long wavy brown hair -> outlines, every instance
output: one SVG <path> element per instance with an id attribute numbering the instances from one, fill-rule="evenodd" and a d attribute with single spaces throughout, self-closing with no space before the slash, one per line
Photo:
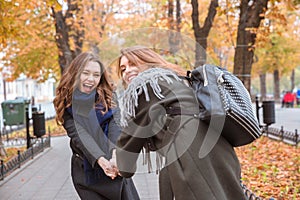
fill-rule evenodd
<path id="1" fill-rule="evenodd" d="M 122 74 L 120 66 L 120 61 L 123 56 L 125 56 L 132 65 L 137 66 L 146 65 L 150 68 L 156 67 L 158 66 L 164 68 L 170 69 L 177 73 L 179 75 L 186 75 L 186 70 L 185 70 L 177 65 L 169 62 L 167 61 L 161 56 L 153 50 L 147 47 L 141 46 L 133 46 L 121 49 L 121 54 L 118 60 L 117 72 L 118 76 L 122 78 Z M 123 81 L 123 85 L 125 86 L 124 83 Z"/>
<path id="2" fill-rule="evenodd" d="M 56 90 L 56 96 L 53 101 L 56 112 L 56 121 L 58 125 L 62 125 L 64 123 L 63 116 L 66 108 L 71 106 L 72 102 L 73 91 L 76 89 L 80 76 L 84 69 L 87 64 L 91 61 L 99 63 L 101 70 L 101 78 L 99 83 L 96 89 L 98 96 L 95 103 L 101 103 L 104 107 L 104 113 L 108 111 L 114 104 L 112 100 L 112 90 L 113 92 L 112 84 L 109 82 L 108 75 L 103 65 L 98 56 L 91 52 L 83 52 L 76 57 L 70 64 L 63 74 L 61 78 L 60 82 Z"/>

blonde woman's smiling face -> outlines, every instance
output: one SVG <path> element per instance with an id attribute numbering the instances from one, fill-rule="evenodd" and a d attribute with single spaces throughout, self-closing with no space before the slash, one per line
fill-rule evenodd
<path id="1" fill-rule="evenodd" d="M 80 75 L 79 90 L 84 93 L 88 94 L 92 92 L 98 85 L 100 81 L 101 77 L 101 68 L 99 64 L 99 63 L 91 61 L 87 63 Z"/>
<path id="2" fill-rule="evenodd" d="M 146 70 L 147 69 L 146 65 L 136 66 L 131 63 L 127 58 L 126 56 L 122 56 L 120 60 L 120 69 L 123 81 L 128 85 L 138 74 Z"/>

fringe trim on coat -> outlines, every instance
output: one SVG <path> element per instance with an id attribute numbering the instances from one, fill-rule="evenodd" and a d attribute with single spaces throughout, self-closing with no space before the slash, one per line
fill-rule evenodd
<path id="1" fill-rule="evenodd" d="M 119 105 L 121 114 L 120 125 L 124 127 L 128 126 L 128 119 L 135 117 L 135 109 L 138 105 L 138 96 L 143 93 L 145 94 L 146 100 L 148 102 L 150 101 L 150 97 L 148 91 L 147 84 L 149 84 L 153 91 L 153 92 L 158 99 L 162 99 L 165 97 L 161 93 L 161 89 L 159 85 L 158 81 L 165 81 L 169 84 L 173 83 L 172 77 L 180 82 L 182 80 L 173 71 L 161 68 L 151 68 L 141 73 L 136 77 L 132 81 L 128 86 L 128 88 L 124 91 L 123 95 L 119 100 Z"/>

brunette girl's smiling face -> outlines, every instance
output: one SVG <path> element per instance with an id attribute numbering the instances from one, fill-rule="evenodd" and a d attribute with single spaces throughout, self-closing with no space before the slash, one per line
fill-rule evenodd
<path id="1" fill-rule="evenodd" d="M 128 85 L 138 74 L 144 71 L 149 68 L 145 65 L 142 65 L 138 66 L 134 65 L 130 62 L 126 56 L 122 56 L 120 60 L 120 70 L 123 81 Z"/>
<path id="2" fill-rule="evenodd" d="M 89 94 L 90 93 L 97 87 L 100 81 L 101 77 L 101 68 L 99 63 L 97 62 L 91 61 L 87 63 L 80 75 L 79 89 L 81 92 Z"/>

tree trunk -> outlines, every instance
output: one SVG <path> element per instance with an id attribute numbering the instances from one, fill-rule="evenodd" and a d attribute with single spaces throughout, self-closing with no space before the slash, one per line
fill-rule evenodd
<path id="1" fill-rule="evenodd" d="M 5 150 L 4 145 L 2 141 L 2 137 L 1 132 L 0 133 L 0 156 L 7 156 L 7 154 Z M 1 129 L 0 132 L 1 130 L 2 131 Z"/>
<path id="2" fill-rule="evenodd" d="M 260 99 L 261 101 L 265 99 L 266 99 L 266 73 L 261 74 L 259 75 L 260 81 L 260 89 L 261 99 Z"/>
<path id="3" fill-rule="evenodd" d="M 4 145 L 2 141 L 2 138 L 0 141 L 0 156 L 7 156 L 6 149 L 5 151 Z"/>
<path id="4" fill-rule="evenodd" d="M 181 0 L 176 0 L 176 22 L 174 19 L 174 4 L 173 0 L 169 0 L 168 3 L 168 11 L 169 25 L 169 29 L 173 31 L 170 31 L 169 34 L 169 50 L 172 55 L 173 55 L 179 50 L 180 46 L 181 36 L 180 37 L 181 25 L 181 13 L 180 8 L 181 10 L 180 1 Z"/>
<path id="5" fill-rule="evenodd" d="M 254 46 L 256 38 L 256 31 L 252 29 L 257 29 L 259 26 L 261 21 L 264 17 L 265 11 L 266 13 L 268 0 L 259 0 L 261 1 L 256 0 L 252 1 L 246 0 L 241 0 L 240 9 L 240 16 L 237 35 L 237 43 L 235 51 L 234 60 L 234 73 L 237 77 L 241 79 L 248 91 L 250 92 L 251 84 L 251 70 L 253 61 L 254 51 Z"/>
<path id="6" fill-rule="evenodd" d="M 181 32 L 181 7 L 180 0 L 176 0 L 176 26 L 177 32 Z"/>
<path id="7" fill-rule="evenodd" d="M 174 8 L 174 4 L 173 0 L 168 0 L 168 17 L 169 29 L 174 30 L 174 21 L 173 14 Z"/>
<path id="8" fill-rule="evenodd" d="M 7 95 L 6 82 L 4 76 L 3 79 L 3 91 L 4 95 L 3 93 L 4 97 L 4 101 L 8 100 L 7 99 Z M 0 131 L 1 131 L 1 130 L 0 129 Z"/>
<path id="9" fill-rule="evenodd" d="M 84 28 L 83 10 L 83 6 L 81 1 L 73 0 L 68 0 L 68 8 L 64 16 L 62 11 L 55 12 L 54 6 L 52 10 L 53 17 L 55 21 L 56 35 L 55 37 L 57 46 L 59 51 L 59 63 L 62 74 L 67 67 L 68 67 L 71 62 L 77 55 L 81 53 L 82 49 L 83 42 L 84 36 Z M 73 49 L 71 49 L 70 43 L 73 43 L 74 45 Z"/>
<path id="10" fill-rule="evenodd" d="M 291 75 L 291 90 L 292 92 L 295 87 L 295 69 L 293 69 Z"/>
<path id="11" fill-rule="evenodd" d="M 280 83 L 279 70 L 274 70 L 273 74 L 274 78 L 274 98 L 276 102 L 280 102 Z"/>
<path id="12" fill-rule="evenodd" d="M 75 11 L 75 16 L 78 17 L 78 20 L 74 19 L 74 16 L 72 15 L 69 16 L 73 19 L 73 23 L 71 25 L 70 30 L 72 30 L 73 31 L 69 33 L 71 38 L 73 38 L 75 46 L 75 48 L 73 51 L 73 57 L 75 57 L 81 53 L 82 51 L 83 42 L 85 33 L 84 32 L 84 19 L 83 14 L 84 16 L 83 10 L 83 6 L 82 2 L 78 4 L 76 0 L 75 3 L 72 3 L 73 8 L 67 10 L 71 13 L 74 13 Z"/>
<path id="13" fill-rule="evenodd" d="M 173 30 L 169 32 L 168 43 L 169 41 L 169 52 L 172 54 L 174 54 L 173 50 L 174 46 L 174 20 L 173 16 L 174 8 L 174 4 L 173 0 L 168 0 L 168 25 L 170 30 Z"/>
<path id="14" fill-rule="evenodd" d="M 58 48 L 59 54 L 59 63 L 61 71 L 61 73 L 62 75 L 64 71 L 68 65 L 69 65 L 73 58 L 72 57 L 72 53 L 70 49 L 69 42 L 68 44 L 69 38 L 68 31 L 68 27 L 66 24 L 65 18 L 64 17 L 62 13 L 62 11 L 55 12 L 54 8 L 52 6 L 53 19 L 54 17 L 55 22 L 56 34 L 55 38 L 56 40 L 56 44 Z"/>
<path id="15" fill-rule="evenodd" d="M 192 19 L 194 34 L 196 41 L 195 63 L 195 68 L 200 65 L 202 65 L 206 63 L 206 54 L 207 42 L 207 38 L 212 27 L 215 16 L 217 12 L 218 2 L 218 0 L 211 0 L 210 6 L 209 7 L 208 14 L 202 27 L 200 27 L 199 20 L 198 0 L 193 0 L 191 1 L 192 7 Z"/>

